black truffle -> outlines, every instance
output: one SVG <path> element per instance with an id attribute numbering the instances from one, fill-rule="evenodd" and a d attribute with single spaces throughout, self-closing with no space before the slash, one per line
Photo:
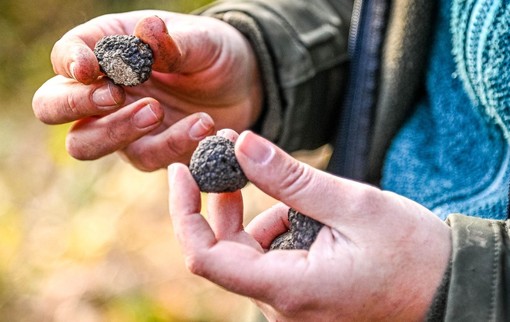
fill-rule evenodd
<path id="1" fill-rule="evenodd" d="M 246 185 L 248 181 L 239 164 L 235 156 L 234 143 L 226 138 L 219 136 L 210 136 L 201 141 L 192 156 L 189 168 L 201 191 L 206 192 L 213 192 L 217 193 L 226 192 L 232 192 L 240 189 Z"/>
<path id="2" fill-rule="evenodd" d="M 290 229 L 276 238 L 270 245 L 270 250 L 281 249 L 291 250 L 292 249 L 298 249 L 309 250 L 312 244 L 315 240 L 319 232 L 324 225 L 321 223 L 291 208 L 288 210 L 288 217 L 290 225 Z"/>
<path id="3" fill-rule="evenodd" d="M 110 36 L 106 36 L 97 42 L 94 51 L 99 63 L 101 69 L 115 84 L 129 86 L 133 86 L 138 85 L 146 81 L 149 77 L 151 73 L 153 61 L 153 53 L 149 46 L 136 37 L 131 35 L 114 35 Z"/>

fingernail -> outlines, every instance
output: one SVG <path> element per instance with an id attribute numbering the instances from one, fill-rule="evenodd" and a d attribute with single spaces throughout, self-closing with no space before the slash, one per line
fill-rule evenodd
<path id="1" fill-rule="evenodd" d="M 93 92 L 92 97 L 92 101 L 100 108 L 104 110 L 109 110 L 117 107 L 118 103 L 115 99 L 112 92 L 111 86 L 108 82 L 107 84 L 98 88 Z"/>
<path id="2" fill-rule="evenodd" d="M 194 140 L 200 140 L 207 136 L 211 131 L 214 125 L 214 121 L 212 119 L 208 114 L 204 113 L 200 113 L 199 118 L 191 127 L 189 131 L 189 136 Z"/>
<path id="3" fill-rule="evenodd" d="M 235 143 L 239 135 L 233 130 L 229 129 L 223 129 L 218 131 L 217 131 L 216 135 L 219 136 L 223 137 Z"/>
<path id="4" fill-rule="evenodd" d="M 133 121 L 134 123 L 137 127 L 142 129 L 150 126 L 156 124 L 159 120 L 158 116 L 156 114 L 152 109 L 151 105 L 147 104 L 146 106 L 137 111 L 133 117 Z"/>
<path id="5" fill-rule="evenodd" d="M 271 146 L 269 142 L 249 131 L 246 131 L 241 134 L 238 140 L 240 143 L 239 147 L 239 151 L 242 153 L 252 161 L 259 164 L 265 164 L 269 162 L 273 157 L 275 153 L 273 146 Z"/>
<path id="6" fill-rule="evenodd" d="M 77 63 L 73 62 L 69 65 L 69 70 L 72 77 L 76 80 L 75 71 L 76 64 Z"/>

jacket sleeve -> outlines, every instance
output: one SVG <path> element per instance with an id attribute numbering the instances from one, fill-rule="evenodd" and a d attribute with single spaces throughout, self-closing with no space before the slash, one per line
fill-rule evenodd
<path id="1" fill-rule="evenodd" d="M 216 2 L 195 13 L 215 17 L 230 24 L 242 32 L 251 43 L 258 57 L 265 90 L 265 103 L 263 115 L 255 129 L 288 151 L 300 149 L 312 149 L 329 142 L 333 138 L 339 118 L 339 104 L 348 60 L 347 47 L 352 0 L 250 0 L 244 1 L 229 0 Z"/>
<path id="2" fill-rule="evenodd" d="M 450 279 L 444 291 L 445 298 L 444 321 L 509 321 L 510 297 L 508 293 L 510 285 L 510 279 L 506 276 L 510 268 L 510 239 L 508 228 L 508 221 L 500 221 L 483 219 L 455 214 L 448 217 L 447 222 L 452 230 L 452 240 L 453 246 L 450 272 Z"/>

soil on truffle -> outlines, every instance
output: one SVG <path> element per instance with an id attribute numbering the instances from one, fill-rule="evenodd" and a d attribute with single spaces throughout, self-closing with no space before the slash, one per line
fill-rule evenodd
<path id="1" fill-rule="evenodd" d="M 149 46 L 136 37 L 131 35 L 113 35 L 106 36 L 96 43 L 94 51 L 101 69 L 115 84 L 127 86 L 136 86 L 146 81 L 150 77 L 153 61 L 153 53 Z"/>
<path id="2" fill-rule="evenodd" d="M 317 221 L 291 208 L 289 208 L 288 216 L 290 226 L 289 230 L 279 236 L 271 243 L 270 250 L 281 249 L 287 250 L 298 249 L 309 250 L 312 244 L 315 240 L 319 232 L 324 225 Z"/>
<path id="3" fill-rule="evenodd" d="M 243 172 L 235 156 L 234 142 L 220 136 L 210 136 L 201 141 L 191 158 L 189 169 L 193 177 L 197 183 L 201 191 L 218 193 L 225 192 L 232 192 L 241 189 L 248 183 L 248 179 Z"/>

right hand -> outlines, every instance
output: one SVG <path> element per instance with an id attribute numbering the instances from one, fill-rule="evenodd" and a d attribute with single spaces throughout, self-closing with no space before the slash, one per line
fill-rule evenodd
<path id="1" fill-rule="evenodd" d="M 202 207 L 199 189 L 188 168 L 180 163 L 169 167 L 170 200 L 169 205 L 174 231 L 183 252 L 187 266 L 193 272 L 233 292 L 253 298 L 269 321 L 424 321 L 448 265 L 452 248 L 451 229 L 428 209 L 400 195 L 322 172 L 296 160 L 273 144 L 247 130 L 237 138 L 235 146 L 237 159 L 248 179 L 262 191 L 283 203 L 266 210 L 243 228 L 243 201 L 241 192 L 208 194 L 207 219 L 200 214 Z M 289 224 L 287 214 L 289 206 L 325 224 L 310 250 L 280 250 L 266 251 L 275 238 L 288 230 Z"/>
<path id="2" fill-rule="evenodd" d="M 50 58 L 56 75 L 40 87 L 33 97 L 34 114 L 44 123 L 51 124 L 75 123 L 68 134 L 66 144 L 68 152 L 77 159 L 86 160 L 96 159 L 116 151 L 120 152 L 136 167 L 142 170 L 150 171 L 165 167 L 172 162 L 188 162 L 192 152 L 201 139 L 219 129 L 228 127 L 241 131 L 253 125 L 259 116 L 263 98 L 261 81 L 255 56 L 248 42 L 239 31 L 224 22 L 213 18 L 160 11 L 137 11 L 97 17 L 67 32 L 55 45 Z M 137 87 L 120 87 L 103 77 L 93 51 L 96 42 L 105 35 L 133 33 L 149 43 L 154 52 L 155 61 L 150 79 Z M 154 19 L 155 14 L 162 20 Z"/>

